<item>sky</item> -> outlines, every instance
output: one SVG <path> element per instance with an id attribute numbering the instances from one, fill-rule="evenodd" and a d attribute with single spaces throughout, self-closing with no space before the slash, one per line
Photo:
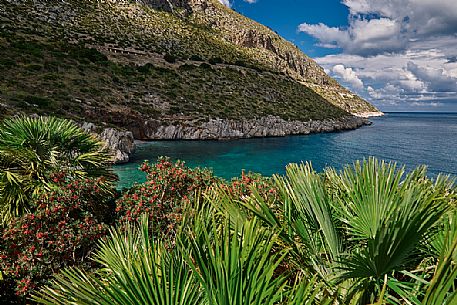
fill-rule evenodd
<path id="1" fill-rule="evenodd" d="M 329 75 L 335 78 L 346 87 L 362 96 L 383 111 L 408 111 L 457 112 L 457 0 L 218 0 L 236 11 L 269 27 L 297 46 L 321 65 Z"/>

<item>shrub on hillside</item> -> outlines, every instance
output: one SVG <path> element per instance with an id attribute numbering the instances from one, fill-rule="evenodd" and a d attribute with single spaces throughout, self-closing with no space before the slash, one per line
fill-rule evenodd
<path id="1" fill-rule="evenodd" d="M 247 67 L 248 65 L 247 63 L 241 60 L 236 60 L 234 64 L 234 65 L 243 67 Z"/>
<path id="2" fill-rule="evenodd" d="M 169 63 L 175 63 L 177 60 L 177 58 L 173 55 L 167 53 L 167 54 L 164 55 L 164 60 L 168 62 Z"/>
<path id="3" fill-rule="evenodd" d="M 107 63 L 108 61 L 108 57 L 96 49 L 94 48 L 87 48 L 80 46 L 76 46 L 68 49 L 69 53 L 69 54 L 75 58 L 79 60 L 87 60 L 94 63 Z"/>
<path id="4" fill-rule="evenodd" d="M 62 175 L 54 177 L 56 183 L 60 183 L 60 188 L 42 195 L 34 204 L 34 212 L 13 219 L 3 230 L 0 243 L 0 267 L 7 282 L 15 281 L 15 293 L 19 296 L 26 296 L 32 289 L 48 282 L 53 273 L 64 267 L 77 265 L 86 269 L 92 267 L 93 262 L 87 259 L 99 240 L 107 233 L 107 225 L 103 222 L 110 214 L 110 209 L 114 211 L 114 190 L 105 188 L 104 178 L 64 181 Z"/>
<path id="5" fill-rule="evenodd" d="M 225 63 L 224 62 L 222 58 L 218 57 L 213 57 L 215 58 L 210 58 L 208 62 L 212 65 L 221 64 Z"/>
<path id="6" fill-rule="evenodd" d="M 207 70 L 211 70 L 212 68 L 210 64 L 203 62 L 205 63 L 201 63 L 199 66 L 199 67 Z"/>
<path id="7" fill-rule="evenodd" d="M 156 164 L 143 163 L 139 169 L 147 174 L 147 182 L 136 185 L 123 195 L 116 203 L 116 211 L 119 221 L 122 225 L 130 221 L 138 221 L 141 215 L 145 213 L 149 215 L 151 229 L 154 235 L 160 236 L 172 240 L 175 233 L 176 227 L 180 222 L 182 218 L 182 211 L 190 202 L 194 202 L 196 194 L 199 190 L 204 189 L 213 184 L 216 180 L 211 171 L 198 168 L 192 169 L 186 166 L 184 162 L 180 161 L 172 162 L 167 158 L 159 158 Z"/>
<path id="8" fill-rule="evenodd" d="M 194 61 L 201 61 L 205 60 L 199 55 L 194 55 L 196 54 L 192 55 L 189 57 L 189 60 Z"/>

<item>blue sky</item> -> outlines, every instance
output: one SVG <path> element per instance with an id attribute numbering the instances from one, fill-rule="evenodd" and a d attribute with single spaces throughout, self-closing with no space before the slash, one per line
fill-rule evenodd
<path id="1" fill-rule="evenodd" d="M 340 81 L 344 85 L 370 101 L 384 111 L 457 111 L 457 0 L 266 0 L 219 0 L 233 9 L 271 28 L 285 38 L 295 44 L 324 67 L 327 73 Z"/>

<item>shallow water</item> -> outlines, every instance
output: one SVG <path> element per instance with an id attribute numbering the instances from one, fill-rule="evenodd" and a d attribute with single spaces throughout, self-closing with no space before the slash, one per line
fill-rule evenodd
<path id="1" fill-rule="evenodd" d="M 388 113 L 384 117 L 372 118 L 373 125 L 350 131 L 334 133 L 268 138 L 248 139 L 224 141 L 160 141 L 141 143 L 132 159 L 132 163 L 116 166 L 115 170 L 120 178 L 119 187 L 125 187 L 144 180 L 144 174 L 136 169 L 146 159 L 152 161 L 163 155 L 183 160 L 190 166 L 211 167 L 216 175 L 228 179 L 240 175 L 242 170 L 258 172 L 265 175 L 284 173 L 285 165 L 292 162 L 311 161 L 315 169 L 320 170 L 327 166 L 341 167 L 356 160 L 374 156 L 382 159 L 396 161 L 410 169 L 422 164 L 428 165 L 429 175 L 434 176 L 441 172 L 457 176 L 457 113 Z"/>

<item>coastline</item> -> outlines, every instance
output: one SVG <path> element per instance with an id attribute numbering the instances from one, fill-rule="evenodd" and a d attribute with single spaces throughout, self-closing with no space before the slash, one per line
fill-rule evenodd
<path id="1" fill-rule="evenodd" d="M 367 118 L 350 115 L 336 119 L 332 119 L 301 121 L 287 121 L 276 116 L 270 116 L 257 119 L 245 119 L 241 120 L 223 119 L 211 119 L 207 122 L 189 121 L 182 121 L 166 124 L 162 121 L 154 120 L 149 120 L 134 126 L 126 127 L 127 131 L 121 131 L 113 129 L 105 130 L 98 136 L 107 143 L 107 147 L 113 152 L 115 164 L 129 163 L 131 155 L 135 152 L 137 141 L 183 140 L 227 140 L 270 137 L 282 137 L 292 135 L 304 135 L 320 133 L 336 132 L 356 129 L 363 126 L 372 124 Z"/>
<path id="2" fill-rule="evenodd" d="M 272 137 L 223 141 L 214 140 L 206 141 L 156 141 L 146 142 L 138 141 L 137 151 L 132 157 L 130 162 L 115 168 L 124 181 L 137 179 L 136 170 L 143 160 L 155 161 L 158 156 L 165 155 L 175 159 L 185 160 L 189 165 L 212 168 L 216 174 L 228 179 L 238 176 L 242 169 L 268 175 L 276 173 L 283 174 L 285 165 L 289 163 L 298 163 L 302 161 L 311 161 L 317 172 L 328 166 L 338 166 L 342 164 L 350 164 L 365 157 L 374 156 L 381 159 L 389 155 L 389 161 L 396 161 L 400 165 L 411 169 L 422 164 L 429 164 L 428 172 L 431 178 L 441 173 L 457 176 L 457 161 L 452 157 L 457 150 L 454 131 L 457 123 L 457 113 L 442 116 L 438 115 L 426 115 L 412 113 L 408 115 L 386 113 L 386 117 L 378 118 L 372 118 L 372 125 L 345 132 L 336 132 L 313 134 L 301 136 Z M 426 144 L 430 138 L 435 138 L 439 146 L 435 149 L 423 149 L 416 154 L 409 153 Z M 399 130 L 398 126 L 402 126 L 406 129 Z"/>
<path id="3" fill-rule="evenodd" d="M 219 140 L 242 139 L 262 137 L 278 137 L 292 135 L 304 135 L 313 133 L 330 132 L 355 129 L 371 123 L 365 118 L 350 115 L 335 119 L 331 119 L 302 121 L 288 121 L 276 116 L 269 116 L 256 119 L 243 119 L 239 120 L 229 119 L 211 119 L 207 122 L 187 121 L 171 122 L 165 125 L 162 121 L 154 120 L 145 121 L 142 125 L 133 128 L 129 128 L 132 132 L 135 139 L 143 140 L 147 141 L 152 140 Z"/>
<path id="4" fill-rule="evenodd" d="M 354 113 L 353 115 L 358 117 L 365 118 L 376 117 L 380 117 L 385 115 L 386 114 L 380 111 L 375 111 L 377 112 L 368 112 Z"/>

